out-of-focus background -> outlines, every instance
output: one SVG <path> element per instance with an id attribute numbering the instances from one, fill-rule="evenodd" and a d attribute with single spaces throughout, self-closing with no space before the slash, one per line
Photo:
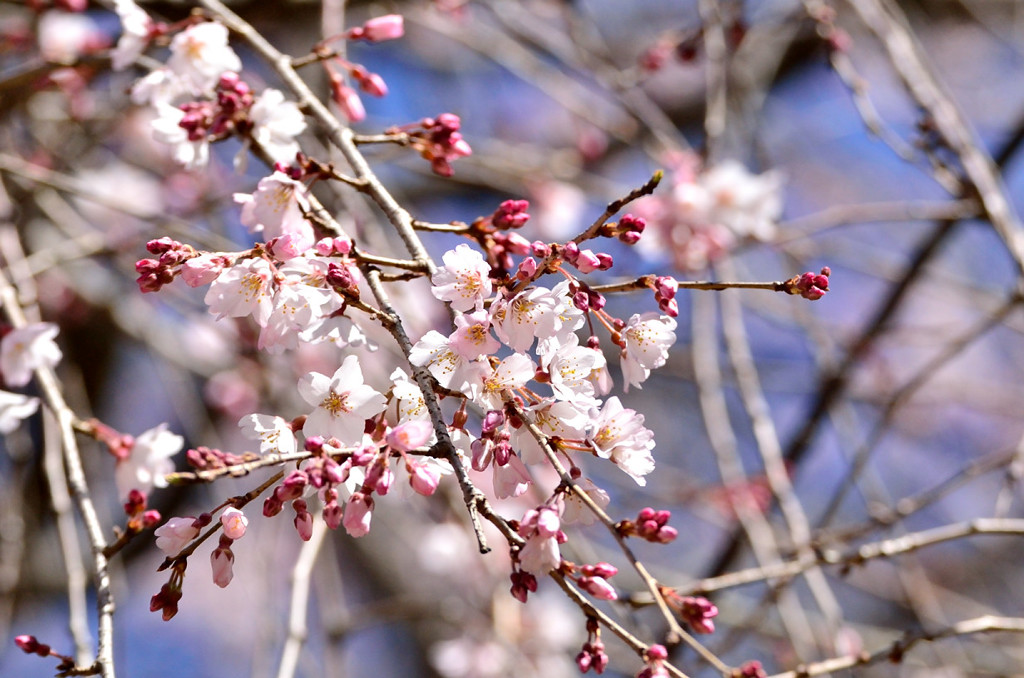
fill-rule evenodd
<path id="1" fill-rule="evenodd" d="M 680 537 L 668 546 L 636 546 L 660 582 L 687 591 L 701 578 L 792 559 L 809 543 L 820 552 L 854 547 L 975 519 L 1022 517 L 1024 381 L 1019 247 L 1024 123 L 1024 6 L 1012 0 L 701 1 L 331 2 L 238 2 L 231 6 L 285 53 L 302 56 L 321 38 L 385 12 L 405 15 L 406 37 L 383 44 L 350 44 L 347 56 L 387 81 L 387 97 L 363 97 L 368 116 L 354 127 L 368 134 L 449 111 L 459 115 L 474 155 L 455 161 L 452 179 L 437 178 L 414 152 L 389 145 L 363 149 L 386 185 L 415 217 L 431 222 L 472 221 L 511 197 L 531 201 L 525 238 L 568 239 L 660 168 L 666 175 L 656 194 L 626 209 L 649 219 L 641 244 L 610 248 L 617 263 L 604 282 L 655 272 L 686 280 L 778 281 L 830 266 L 831 288 L 818 302 L 765 291 L 679 291 L 678 343 L 667 365 L 627 394 L 609 351 L 616 391 L 655 433 L 657 470 L 642 489 L 611 465 L 586 464 L 587 474 L 612 494 L 612 516 L 628 519 L 645 506 L 671 509 Z M 94 50 L 117 41 L 119 21 L 101 2 L 78 14 L 0 2 L 0 259 L 26 304 L 60 326 L 62 384 L 75 411 L 135 435 L 165 421 L 192 446 L 250 450 L 235 423 L 248 412 L 302 413 L 293 387 L 299 375 L 338 360 L 327 350 L 273 357 L 256 351 L 251 324 L 213 321 L 197 291 L 178 284 L 144 297 L 133 280 L 147 240 L 165 235 L 212 250 L 250 246 L 231 195 L 250 191 L 267 170 L 252 158 L 243 174 L 232 167 L 239 143 L 217 144 L 207 170 L 183 171 L 151 134 L 147 111 L 132 105 L 126 91 L 143 70 L 110 73 Z M 524 607 L 508 595 L 508 554 L 478 555 L 455 487 L 440 497 L 381 500 L 370 536 L 330 535 L 313 571 L 308 639 L 297 676 L 569 677 L 585 634 L 583 617 L 548 580 Z M 719 608 L 716 633 L 699 639 L 732 666 L 759 659 L 769 674 L 835 656 L 884 650 L 906 634 L 933 633 L 985 615 L 1024 617 L 1023 535 L 969 536 L 848 567 L 831 566 L 705 593 Z M 277 676 L 299 543 L 288 520 L 254 516 L 235 553 L 235 580 L 224 591 L 213 586 L 202 563 L 188 571 L 181 611 L 166 624 L 147 605 L 166 577 L 154 571 L 163 555 L 141 537 L 115 561 L 117 656 L 122 676 Z M 50 676 L 52 661 L 23 655 L 8 638 L 24 632 L 70 648 L 66 570 L 51 506 L 62 494 L 48 484 L 43 418 L 5 438 L 0 465 L 0 676 Z M 1023 674 L 1022 637 L 997 631 L 916 644 L 899 663 L 880 661 L 842 676 L 1006 676 Z M 357 239 L 385 252 L 393 236 L 371 204 L 353 191 L 320 185 L 320 197 Z M 257 484 L 252 477 L 153 493 L 152 502 L 165 516 L 195 514 Z M 593 526 L 573 532 L 568 549 L 577 561 L 607 560 L 621 567 L 620 591 L 641 590 L 607 533 Z M 87 470 L 106 526 L 121 522 L 109 454 L 86 443 Z M 665 631 L 639 598 L 607 608 L 651 642 Z M 386 384 L 395 359 L 384 333 L 361 361 L 369 383 Z M 249 83 L 281 87 L 270 69 L 235 40 Z M 610 296 L 608 310 L 620 317 L 657 308 L 650 294 Z M 633 675 L 642 664 L 607 633 L 612 675 Z M 428 287 L 421 281 L 393 290 L 401 307 L 418 310 Z M 783 459 L 784 507 L 774 501 L 765 459 Z M 191 11 L 186 3 L 142 3 L 151 14 L 173 22 Z M 691 676 L 717 675 L 690 650 L 672 655 Z M 416 337 L 448 320 L 419 312 L 407 316 Z M 310 132 L 302 148 L 318 159 L 340 161 Z M 425 241 L 436 259 L 458 240 L 429 234 Z M 302 73 L 327 97 L 324 71 L 315 64 Z M 994 226 L 990 209 L 1005 197 L 1012 212 Z M 513 518 L 530 502 L 501 502 Z M 950 105 L 953 120 L 963 139 L 949 140 Z M 991 166 L 1000 181 L 979 185 Z"/>

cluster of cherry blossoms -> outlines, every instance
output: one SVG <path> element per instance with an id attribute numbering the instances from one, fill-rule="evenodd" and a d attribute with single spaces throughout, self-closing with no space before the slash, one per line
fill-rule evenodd
<path id="1" fill-rule="evenodd" d="M 744 241 L 770 242 L 775 236 L 776 224 L 782 213 L 781 189 L 783 178 L 777 170 L 755 175 L 734 159 L 703 167 L 696 156 L 686 153 L 669 158 L 671 185 L 669 193 L 638 200 L 635 210 L 649 222 L 653 236 L 647 240 L 642 250 L 658 256 L 668 253 L 674 266 L 680 271 L 701 271 Z"/>
<path id="2" fill-rule="evenodd" d="M 153 109 L 153 137 L 171 148 L 177 163 L 201 170 L 210 160 L 211 144 L 233 137 L 243 142 L 234 164 L 241 170 L 250 152 L 273 168 L 250 193 L 237 193 L 238 218 L 255 242 L 241 251 L 209 251 L 166 237 L 151 240 L 135 266 L 141 293 L 156 293 L 179 278 L 191 288 L 208 287 L 202 300 L 215 319 L 249 320 L 257 329 L 256 349 L 280 356 L 314 344 L 335 348 L 336 370 L 306 371 L 294 384 L 296 411 L 288 414 L 251 412 L 237 420 L 241 435 L 260 449 L 238 454 L 201 446 L 186 450 L 189 473 L 175 474 L 175 459 L 185 442 L 164 423 L 133 437 L 93 420 L 79 423 L 78 430 L 103 444 L 116 461 L 114 476 L 127 521 L 112 552 L 134 535 L 153 527 L 169 578 L 149 604 L 168 621 L 178 610 L 188 558 L 212 535 L 219 539 L 209 556 L 212 580 L 222 588 L 233 580 L 234 545 L 247 531 L 246 505 L 261 494 L 264 518 L 288 514 L 301 541 L 311 540 L 316 513 L 328 527 L 358 538 L 370 533 L 376 505 L 396 487 L 406 486 L 419 496 L 432 496 L 446 476 L 469 477 L 489 488 L 488 501 L 521 498 L 519 520 L 502 518 L 510 554 L 510 594 L 524 603 L 546 574 L 558 577 L 599 602 L 619 599 L 611 580 L 619 570 L 607 562 L 576 564 L 562 556 L 569 525 L 605 521 L 619 541 L 631 538 L 667 545 L 679 535 L 667 512 L 645 507 L 631 520 L 614 521 L 603 513 L 611 499 L 584 471 L 588 464 L 611 464 L 643 487 L 655 467 L 655 440 L 642 415 L 613 393 L 616 367 L 623 392 L 642 387 L 654 370 L 663 367 L 676 340 L 678 282 L 670 276 L 643 276 L 635 286 L 651 291 L 656 309 L 617 317 L 608 310 L 602 288 L 585 276 L 614 269 L 614 256 L 594 245 L 602 239 L 629 247 L 653 239 L 668 244 L 678 269 L 700 269 L 744 238 L 770 240 L 780 209 L 778 175 L 752 176 L 738 164 L 726 163 L 701 170 L 681 159 L 668 197 L 649 197 L 616 221 L 601 220 L 576 238 L 557 242 L 531 241 L 517 233 L 530 219 L 526 200 L 506 200 L 491 214 L 451 228 L 469 240 L 443 253 L 441 266 L 415 261 L 394 279 L 429 278 L 431 296 L 451 315 L 450 327 L 430 330 L 403 345 L 407 360 L 388 369 L 386 384 L 365 373 L 359 356 L 375 347 L 368 336 L 400 323 L 362 293 L 369 287 L 368 255 L 320 209 L 312 186 L 341 176 L 300 151 L 299 138 L 307 128 L 304 110 L 273 87 L 257 92 L 241 77 L 242 64 L 223 24 L 195 15 L 175 25 L 156 23 L 133 0 L 114 0 L 124 30 L 111 55 L 115 70 L 129 69 L 152 44 L 168 46 L 168 61 L 138 80 L 130 92 L 135 103 Z M 384 79 L 332 50 L 332 40 L 383 41 L 403 36 L 402 17 L 387 14 L 314 46 L 308 61 L 323 64 L 335 104 L 352 123 L 366 118 L 358 92 L 386 96 Z M 176 516 L 164 521 L 149 505 L 149 493 L 178 479 L 211 480 L 222 471 L 281 466 L 281 472 L 247 497 L 233 497 L 197 516 Z M 451 163 L 472 153 L 456 115 L 446 113 L 386 129 L 384 136 L 418 153 L 438 176 L 451 176 Z M 55 324 L 39 323 L 10 331 L 0 342 L 0 371 L 8 387 L 25 386 L 36 369 L 54 367 L 60 358 Z M 696 633 L 712 633 L 718 609 L 706 598 L 662 593 L 668 607 Z M 575 661 L 581 672 L 603 673 L 609 663 L 596 617 L 587 615 L 587 639 Z M 0 391 L 0 432 L 8 433 L 39 407 L 37 398 Z M 828 290 L 828 268 L 788 280 L 784 291 L 817 300 Z M 667 675 L 665 648 L 652 644 L 643 655 L 645 678 Z M 26 638 L 22 649 L 39 653 L 50 648 Z M 618 207 L 653 191 L 661 175 Z M 541 486 L 553 468 L 561 480 L 555 488 Z"/>

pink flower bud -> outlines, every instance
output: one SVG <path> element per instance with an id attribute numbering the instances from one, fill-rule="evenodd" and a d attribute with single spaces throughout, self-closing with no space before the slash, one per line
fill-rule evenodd
<path id="1" fill-rule="evenodd" d="M 349 121 L 354 122 L 362 121 L 366 116 L 366 111 L 358 95 L 355 90 L 347 86 L 341 78 L 332 78 L 331 83 L 332 97 L 335 102 Z"/>
<path id="2" fill-rule="evenodd" d="M 578 581 L 581 587 L 585 591 L 599 600 L 617 600 L 617 593 L 613 587 L 602 577 L 581 577 Z"/>
<path id="3" fill-rule="evenodd" d="M 384 80 L 379 74 L 368 72 L 357 79 L 361 90 L 372 96 L 378 97 L 382 97 L 386 96 L 388 92 L 388 88 Z"/>
<path id="4" fill-rule="evenodd" d="M 407 469 L 410 473 L 410 483 L 414 491 L 424 496 L 431 496 L 436 490 L 440 481 L 440 472 L 436 467 L 421 463 L 417 464 L 407 463 Z"/>
<path id="5" fill-rule="evenodd" d="M 582 273 L 589 273 L 601 267 L 601 260 L 591 249 L 586 249 L 579 252 L 573 264 Z"/>
<path id="6" fill-rule="evenodd" d="M 274 495 L 270 495 L 265 501 L 263 507 L 263 515 L 268 518 L 277 515 L 283 508 L 283 502 Z"/>
<path id="7" fill-rule="evenodd" d="M 223 526 L 223 531 L 224 535 L 233 540 L 239 539 L 245 534 L 247 526 L 248 520 L 242 511 L 233 507 L 228 507 L 223 512 L 220 519 Z"/>
<path id="8" fill-rule="evenodd" d="M 478 438 L 471 443 L 471 467 L 476 471 L 481 472 L 487 469 L 493 458 L 492 450 L 494 445 L 490 440 L 483 438 Z"/>
<path id="9" fill-rule="evenodd" d="M 404 20 L 402 15 L 394 14 L 385 15 L 368 20 L 361 28 L 361 33 L 359 37 L 370 42 L 377 42 L 401 38 L 404 34 Z"/>
<path id="10" fill-rule="evenodd" d="M 373 498 L 361 492 L 356 492 L 351 495 L 345 507 L 343 523 L 348 534 L 353 537 L 365 536 L 369 532 L 372 516 Z"/>
<path id="11" fill-rule="evenodd" d="M 649 661 L 663 661 L 667 659 L 668 655 L 666 648 L 659 644 L 652 644 L 647 651 L 647 657 Z"/>
<path id="12" fill-rule="evenodd" d="M 535 259 L 531 258 L 525 258 L 520 264 L 517 270 L 516 277 L 521 280 L 528 279 L 535 275 L 538 268 L 538 265 Z"/>
<path id="13" fill-rule="evenodd" d="M 333 530 L 338 528 L 342 523 L 343 516 L 341 507 L 333 500 L 332 500 L 326 504 L 323 510 L 323 518 L 328 527 Z"/>
<path id="14" fill-rule="evenodd" d="M 302 502 L 301 510 L 296 507 L 296 515 L 293 522 L 296 529 L 300 537 L 304 541 L 308 541 L 311 539 L 313 527 L 313 518 L 311 513 L 305 508 L 305 502 Z"/>
<path id="15" fill-rule="evenodd" d="M 219 547 L 211 553 L 211 562 L 213 582 L 218 586 L 222 588 L 226 587 L 231 581 L 233 577 L 233 572 L 232 568 L 234 556 L 230 548 Z"/>
<path id="16" fill-rule="evenodd" d="M 161 519 L 161 514 L 156 510 L 150 510 L 143 511 L 142 518 L 142 529 L 150 529 L 159 523 Z"/>

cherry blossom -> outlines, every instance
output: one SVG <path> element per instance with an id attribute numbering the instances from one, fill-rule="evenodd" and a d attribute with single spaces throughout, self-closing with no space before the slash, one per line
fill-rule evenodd
<path id="1" fill-rule="evenodd" d="M 655 445 L 652 432 L 643 426 L 644 416 L 631 409 L 624 408 L 618 398 L 614 396 L 608 399 L 600 410 L 593 413 L 591 426 L 586 437 L 599 457 L 609 459 L 642 486 L 646 484 L 644 477 L 654 469 L 654 462 L 651 453 Z"/>
<path id="2" fill-rule="evenodd" d="M 481 405 L 490 409 L 500 409 L 503 405 L 506 391 L 518 388 L 524 385 L 533 378 L 535 371 L 535 366 L 532 360 L 524 354 L 515 353 L 502 360 L 482 381 L 482 385 L 475 399 Z"/>
<path id="3" fill-rule="evenodd" d="M 621 333 L 625 347 L 621 353 L 622 369 L 627 391 L 630 385 L 640 386 L 648 377 L 651 370 L 662 366 L 667 359 L 669 350 L 676 340 L 675 330 L 677 321 L 668 316 L 663 316 L 656 312 L 649 312 L 642 314 L 632 314 Z"/>
<path id="4" fill-rule="evenodd" d="M 407 373 L 399 367 L 390 376 L 392 387 L 391 393 L 395 401 L 398 420 L 400 424 L 409 421 L 423 421 L 429 419 L 429 414 L 422 393 L 416 384 L 412 382 Z"/>
<path id="5" fill-rule="evenodd" d="M 202 22 L 188 27 L 172 39 L 170 47 L 171 54 L 167 63 L 168 68 L 183 80 L 191 93 L 197 95 L 211 92 L 224 72 L 239 72 L 242 67 L 241 61 L 228 44 L 228 29 L 218 22 Z"/>
<path id="6" fill-rule="evenodd" d="M 155 101 L 157 116 L 151 123 L 154 139 L 172 147 L 172 151 L 175 161 L 189 169 L 205 167 L 209 160 L 209 143 L 205 135 L 197 139 L 190 138 L 190 133 L 181 126 L 186 114 L 184 110 L 163 101 Z"/>
<path id="7" fill-rule="evenodd" d="M 265 326 L 273 309 L 273 272 L 268 261 L 261 258 L 253 258 L 241 261 L 223 271 L 212 284 L 205 297 L 205 302 L 218 319 L 225 317 L 242 317 L 252 314 L 258 325 Z"/>
<path id="8" fill-rule="evenodd" d="M 300 147 L 295 138 L 307 128 L 304 116 L 295 102 L 286 100 L 283 93 L 277 89 L 267 88 L 255 100 L 248 114 L 253 125 L 251 136 L 268 154 L 275 161 L 287 163 L 295 159 Z"/>
<path id="9" fill-rule="evenodd" d="M 434 274 L 432 292 L 438 300 L 450 302 L 454 310 L 466 312 L 482 306 L 484 300 L 492 294 L 492 285 L 489 275 L 490 270 L 481 253 L 471 248 L 466 244 L 460 244 L 454 250 L 450 250 L 443 255 L 444 266 Z"/>
<path id="10" fill-rule="evenodd" d="M 227 507 L 222 514 L 220 520 L 223 527 L 223 532 L 225 536 L 233 540 L 239 539 L 245 534 L 248 523 L 248 519 L 241 510 L 233 507 Z"/>
<path id="11" fill-rule="evenodd" d="M 520 523 L 518 533 L 527 540 L 519 554 L 519 559 L 522 569 L 534 575 L 545 575 L 551 570 L 557 568 L 561 562 L 559 546 L 560 525 L 559 506 L 543 506 L 527 511 Z"/>
<path id="12" fill-rule="evenodd" d="M 189 517 L 172 517 L 163 525 L 155 530 L 156 546 L 168 556 L 175 556 L 193 539 L 198 536 L 200 529 L 196 524 L 195 518 Z"/>
<path id="13" fill-rule="evenodd" d="M 388 431 L 385 440 L 391 448 L 405 452 L 409 452 L 422 446 L 430 440 L 433 434 L 433 425 L 427 420 L 420 419 L 407 421 Z"/>
<path id="14" fill-rule="evenodd" d="M 305 194 L 305 185 L 278 171 L 260 180 L 255 191 L 251 194 L 237 193 L 233 196 L 236 203 L 242 204 L 241 221 L 252 232 L 261 232 L 267 241 L 289 234 L 298 234 L 306 244 L 305 249 L 312 247 L 316 241 L 312 227 L 303 214 L 310 209 Z"/>
<path id="15" fill-rule="evenodd" d="M 576 335 L 571 335 L 571 341 L 560 346 L 547 360 L 542 362 L 548 373 L 552 390 L 557 399 L 575 401 L 584 406 L 597 404 L 594 398 L 595 386 L 589 377 L 593 370 L 602 368 L 607 364 L 602 352 L 579 345 Z"/>
<path id="16" fill-rule="evenodd" d="M 422 337 L 413 347 L 410 353 L 410 363 L 417 366 L 425 366 L 443 387 L 459 391 L 473 397 L 478 393 L 486 376 L 490 373 L 490 369 L 484 361 L 467 359 L 453 350 L 449 338 L 432 329 Z"/>
<path id="17" fill-rule="evenodd" d="M 121 497 L 126 497 L 133 488 L 148 494 L 153 487 L 167 487 L 166 475 L 173 472 L 175 467 L 171 458 L 183 448 L 184 438 L 169 431 L 166 422 L 150 429 L 136 437 L 127 457 L 119 461 L 115 470 L 115 480 Z"/>
<path id="18" fill-rule="evenodd" d="M 449 339 L 451 348 L 462 357 L 473 360 L 483 355 L 494 354 L 500 347 L 500 343 L 489 333 L 490 321 L 487 311 L 480 310 L 473 313 L 456 315 L 454 322 L 456 329 Z"/>
<path id="19" fill-rule="evenodd" d="M 374 502 L 372 497 L 361 492 L 355 492 L 350 496 L 345 508 L 342 522 L 348 534 L 353 537 L 365 536 L 369 532 L 371 523 Z"/>
<path id="20" fill-rule="evenodd" d="M 10 434 L 19 427 L 24 419 L 32 415 L 38 410 L 39 402 L 38 398 L 0 390 L 0 434 Z"/>
<path id="21" fill-rule="evenodd" d="M 350 354 L 332 377 L 315 372 L 309 373 L 300 380 L 298 386 L 299 392 L 305 401 L 316 408 L 308 417 L 303 427 L 303 432 L 307 437 L 314 435 L 337 438 L 342 444 L 355 445 L 362 439 L 365 420 L 381 412 L 386 404 L 385 397 L 363 382 L 363 377 L 358 358 Z"/>
<path id="22" fill-rule="evenodd" d="M 0 371 L 6 384 L 17 387 L 26 385 L 31 380 L 34 370 L 54 368 L 59 362 L 63 355 L 54 340 L 60 329 L 55 323 L 42 322 L 29 324 L 9 331 L 0 341 Z"/>
<path id="23" fill-rule="evenodd" d="M 115 71 L 123 70 L 131 66 L 147 47 L 150 39 L 150 30 L 153 23 L 147 13 L 132 0 L 114 0 L 114 9 L 121 21 L 122 27 L 122 33 L 115 48 L 111 53 L 112 66 Z"/>
<path id="24" fill-rule="evenodd" d="M 575 403 L 564 401 L 556 401 L 548 399 L 527 408 L 526 412 L 538 429 L 546 436 L 571 440 L 583 439 L 589 418 L 589 411 L 580 409 Z M 540 445 L 528 429 L 524 426 L 514 430 L 512 434 L 513 445 L 521 454 L 524 462 L 528 464 L 537 464 L 545 461 L 545 456 Z"/>
<path id="25" fill-rule="evenodd" d="M 584 525 L 591 525 L 598 519 L 594 513 L 575 492 L 566 492 L 564 496 L 564 510 L 562 519 L 565 524 L 578 523 Z M 610 498 L 607 492 L 598 487 L 588 478 L 583 478 L 575 482 L 577 487 L 585 493 L 598 507 L 605 508 L 610 502 Z"/>
<path id="26" fill-rule="evenodd" d="M 283 454 L 291 454 L 297 451 L 296 439 L 289 422 L 279 416 L 260 414 L 251 414 L 243 417 L 239 420 L 238 425 L 246 438 L 260 441 L 260 454 L 274 453 Z"/>
<path id="27" fill-rule="evenodd" d="M 532 482 L 529 472 L 517 454 L 511 453 L 506 464 L 493 463 L 493 484 L 495 496 L 500 499 L 520 496 L 527 490 Z"/>

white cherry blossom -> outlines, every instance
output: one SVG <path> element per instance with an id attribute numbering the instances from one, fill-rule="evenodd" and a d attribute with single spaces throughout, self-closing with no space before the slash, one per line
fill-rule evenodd
<path id="1" fill-rule="evenodd" d="M 439 300 L 450 302 L 454 310 L 466 312 L 482 307 L 483 303 L 492 293 L 492 284 L 489 276 L 490 270 L 481 253 L 471 248 L 466 244 L 460 244 L 454 250 L 450 250 L 443 255 L 443 265 L 433 276 L 432 294 Z"/>
<path id="2" fill-rule="evenodd" d="M 574 403 L 567 401 L 555 401 L 549 399 L 527 408 L 526 412 L 538 429 L 548 437 L 558 437 L 569 440 L 579 440 L 585 438 L 585 431 L 589 418 L 589 412 L 581 409 Z M 528 464 L 537 464 L 545 461 L 545 455 L 536 439 L 525 426 L 513 430 L 511 440 L 513 446 L 522 456 L 523 461 Z"/>
<path id="3" fill-rule="evenodd" d="M 130 67 L 148 46 L 152 21 L 146 12 L 132 0 L 114 0 L 114 9 L 121 21 L 122 27 L 122 33 L 115 47 L 111 53 L 112 67 L 116 72 Z"/>
<path id="4" fill-rule="evenodd" d="M 303 114 L 295 102 L 286 100 L 283 93 L 277 89 L 266 88 L 255 100 L 248 114 L 254 126 L 251 133 L 252 137 L 275 161 L 287 163 L 294 160 L 300 148 L 295 138 L 307 128 Z"/>
<path id="5" fill-rule="evenodd" d="M 240 59 L 228 44 L 228 29 L 218 22 L 203 22 L 189 27 L 173 38 L 170 47 L 171 54 L 167 63 L 171 71 L 183 79 L 192 94 L 197 95 L 211 92 L 224 72 L 240 72 L 242 65 Z"/>
<path id="6" fill-rule="evenodd" d="M 115 479 L 119 494 L 124 499 L 133 488 L 147 493 L 154 487 L 162 488 L 167 486 L 166 475 L 173 472 L 175 467 L 171 458 L 183 448 L 184 438 L 169 431 L 166 422 L 148 430 L 138 436 L 135 440 L 128 457 L 119 461 L 115 470 Z"/>
<path id="7" fill-rule="evenodd" d="M 470 360 L 495 353 L 500 347 L 500 343 L 490 334 L 490 323 L 487 311 L 482 310 L 472 313 L 456 315 L 454 322 L 456 328 L 449 338 L 451 348 L 461 356 Z"/>
<path id="8" fill-rule="evenodd" d="M 205 297 L 205 302 L 218 319 L 225 317 L 243 317 L 251 314 L 260 326 L 265 326 L 273 310 L 274 278 L 269 262 L 261 258 L 251 258 L 239 262 L 223 270 L 210 287 Z"/>
<path id="9" fill-rule="evenodd" d="M 299 393 L 308 404 L 315 406 L 315 410 L 308 416 L 303 428 L 304 436 L 336 437 L 343 445 L 353 445 L 362 440 L 365 420 L 383 411 L 386 404 L 384 396 L 364 383 L 358 357 L 350 354 L 332 377 L 315 372 L 308 373 L 298 383 Z"/>
<path id="10" fill-rule="evenodd" d="M 524 354 L 514 353 L 501 361 L 483 380 L 476 399 L 477 403 L 489 409 L 502 409 L 506 392 L 523 386 L 535 376 L 535 365 L 531 359 Z"/>
<path id="11" fill-rule="evenodd" d="M 623 374 L 626 384 L 626 391 L 630 385 L 638 386 L 646 380 L 651 370 L 662 366 L 667 359 L 669 350 L 676 340 L 675 330 L 676 322 L 673 318 L 652 312 L 641 314 L 632 314 L 621 333 L 625 346 L 621 353 Z"/>
<path id="12" fill-rule="evenodd" d="M 0 340 L 0 371 L 6 384 L 15 387 L 24 386 L 31 380 L 34 370 L 41 368 L 51 368 L 56 366 L 63 355 L 54 340 L 60 330 L 55 323 L 42 322 L 29 324 L 21 328 L 13 329 Z"/>
<path id="13" fill-rule="evenodd" d="M 39 402 L 38 398 L 0 390 L 0 433 L 9 434 L 18 428 L 23 420 L 32 415 L 38 410 Z"/>
<path id="14" fill-rule="evenodd" d="M 260 441 L 260 454 L 272 453 L 283 454 L 291 454 L 297 451 L 297 444 L 295 436 L 288 421 L 279 416 L 254 413 L 243 417 L 239 420 L 238 425 L 244 437 L 248 439 Z"/>
<path id="15" fill-rule="evenodd" d="M 452 349 L 449 338 L 432 329 L 414 345 L 410 353 L 410 364 L 426 367 L 442 387 L 461 392 L 472 398 L 479 392 L 485 378 L 491 372 L 489 367 L 484 360 L 469 360 Z"/>
<path id="16" fill-rule="evenodd" d="M 655 445 L 653 434 L 650 430 L 644 427 L 644 416 L 631 409 L 624 408 L 618 398 L 614 396 L 608 399 L 600 411 L 595 411 L 592 416 L 592 423 L 587 435 L 587 439 L 599 457 L 609 459 L 642 486 L 646 484 L 644 477 L 654 469 L 654 461 L 651 452 Z"/>

